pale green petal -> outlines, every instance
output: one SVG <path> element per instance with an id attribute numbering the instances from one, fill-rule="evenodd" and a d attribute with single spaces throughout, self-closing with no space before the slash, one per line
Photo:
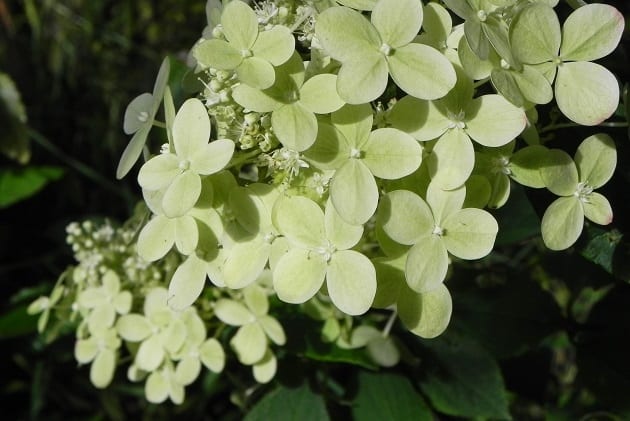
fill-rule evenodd
<path id="1" fill-rule="evenodd" d="M 188 255 L 194 252 L 198 243 L 199 233 L 196 220 L 191 215 L 185 215 L 175 219 L 175 243 L 178 251 L 184 255 Z"/>
<path id="2" fill-rule="evenodd" d="M 95 387 L 101 389 L 107 387 L 112 381 L 116 365 L 116 355 L 114 351 L 107 349 L 101 349 L 92 363 L 90 370 L 90 380 Z"/>
<path id="3" fill-rule="evenodd" d="M 475 12 L 467 0 L 444 0 L 445 5 L 449 9 L 455 14 L 461 18 L 465 20 L 473 18 Z"/>
<path id="4" fill-rule="evenodd" d="M 449 127 L 451 123 L 446 114 L 447 110 L 443 107 L 437 106 L 434 102 L 422 100 L 411 96 L 405 96 L 394 105 L 388 117 L 389 122 L 395 127 L 411 135 L 418 140 L 425 141 L 434 139 L 442 135 Z"/>
<path id="5" fill-rule="evenodd" d="M 393 79 L 399 87 L 407 93 L 418 98 L 430 100 L 444 97 L 456 84 L 456 74 L 450 61 L 436 49 L 425 45 L 412 43 L 395 50 L 393 54 L 386 58 L 389 65 L 389 71 Z"/>
<path id="6" fill-rule="evenodd" d="M 492 189 L 491 196 L 488 201 L 488 207 L 494 209 L 502 207 L 507 201 L 509 197 L 510 193 L 511 186 L 509 177 L 501 173 L 497 173 L 491 178 L 492 182 Z"/>
<path id="7" fill-rule="evenodd" d="M 160 331 L 159 336 L 163 345 L 164 349 L 172 355 L 176 355 L 181 350 L 188 335 L 186 326 L 181 318 L 173 318 L 165 328 Z"/>
<path id="8" fill-rule="evenodd" d="M 319 123 L 316 139 L 314 143 L 305 153 L 306 159 L 315 166 L 323 170 L 330 170 L 339 168 L 344 163 L 345 163 L 350 155 L 350 147 L 341 132 L 331 125 L 324 123 Z"/>
<path id="9" fill-rule="evenodd" d="M 324 218 L 324 214 L 319 205 L 307 198 L 302 196 L 285 196 L 278 199 L 273 210 L 272 217 L 274 224 L 280 233 L 287 237 L 290 243 L 302 247 L 318 247 L 325 243 L 326 239 L 325 235 Z"/>
<path id="10" fill-rule="evenodd" d="M 272 86 L 276 77 L 274 68 L 269 62 L 261 58 L 254 56 L 244 59 L 236 69 L 236 73 L 239 80 L 252 87 L 258 89 L 266 89 Z"/>
<path id="11" fill-rule="evenodd" d="M 540 172 L 540 168 L 544 165 L 549 149 L 541 145 L 531 145 L 517 151 L 510 159 L 509 168 L 511 172 L 510 177 L 520 184 L 534 188 L 540 188 L 545 187 L 545 183 Z"/>
<path id="12" fill-rule="evenodd" d="M 168 186 L 162 200 L 162 208 L 166 216 L 172 218 L 180 217 L 188 212 L 192 208 L 199 198 L 201 191 L 201 181 L 200 176 L 192 171 L 188 170 L 176 176 L 172 183 Z"/>
<path id="13" fill-rule="evenodd" d="M 562 150 L 558 149 L 551 149 L 547 151 L 546 158 L 540 170 L 540 174 L 545 185 L 551 192 L 559 196 L 571 196 L 576 190 L 578 182 L 578 172 L 574 162 L 568 154 Z"/>
<path id="14" fill-rule="evenodd" d="M 152 336 L 141 343 L 141 344 L 136 355 L 135 361 L 138 367 L 148 372 L 153 371 L 162 364 L 165 356 L 165 352 L 160 339 L 158 336 Z"/>
<path id="15" fill-rule="evenodd" d="M 274 132 L 278 139 L 282 144 L 290 149 L 301 152 L 309 148 L 315 141 L 317 134 L 317 121 L 315 115 L 307 109 L 299 102 L 291 104 L 286 104 L 277 109 L 273 112 L 271 120 Z"/>
<path id="16" fill-rule="evenodd" d="M 193 50 L 193 55 L 202 68 L 213 68 L 223 70 L 231 70 L 236 68 L 244 60 L 239 50 L 225 41 L 218 39 L 209 39 L 203 41 L 195 46 Z"/>
<path id="17" fill-rule="evenodd" d="M 116 314 L 115 310 L 111 303 L 108 302 L 95 308 L 91 311 L 87 320 L 88 324 L 89 331 L 93 334 L 97 334 L 104 331 L 109 328 L 112 327 L 115 320 Z"/>
<path id="18" fill-rule="evenodd" d="M 461 37 L 458 43 L 457 51 L 458 53 L 458 57 L 462 65 L 464 71 L 471 79 L 478 80 L 484 79 L 490 75 L 494 67 L 491 59 L 481 60 L 472 50 L 468 43 L 466 37 Z M 491 56 L 496 55 L 496 53 L 491 53 Z"/>
<path id="19" fill-rule="evenodd" d="M 376 273 L 373 265 L 369 259 L 364 255 L 354 250 L 342 250 L 334 253 L 330 261 L 326 275 L 328 293 L 334 305 L 343 312 L 350 315 L 359 315 L 364 313 L 371 307 L 376 291 Z"/>
<path id="20" fill-rule="evenodd" d="M 312 77 L 306 81 L 300 90 L 300 103 L 307 109 L 318 114 L 325 114 L 333 112 L 342 107 L 345 103 L 339 96 L 337 92 L 337 75 L 328 74 L 319 74 Z"/>
<path id="21" fill-rule="evenodd" d="M 611 223 L 613 219 L 613 212 L 609 201 L 602 195 L 596 192 L 591 192 L 583 201 L 584 216 L 591 221 L 601 225 L 607 225 Z"/>
<path id="22" fill-rule="evenodd" d="M 391 336 L 385 337 L 379 335 L 367 344 L 367 348 L 366 350 L 371 359 L 382 367 L 394 367 L 400 360 L 400 352 L 396 344 Z"/>
<path id="23" fill-rule="evenodd" d="M 270 112 L 280 107 L 282 103 L 264 91 L 254 88 L 244 84 L 240 84 L 234 88 L 232 94 L 233 99 L 240 105 L 248 109 L 259 112 Z"/>
<path id="24" fill-rule="evenodd" d="M 254 379 L 259 383 L 263 384 L 267 383 L 271 381 L 275 375 L 277 370 L 277 361 L 274 355 L 273 355 L 268 349 L 262 359 L 252 366 L 252 370 Z"/>
<path id="25" fill-rule="evenodd" d="M 286 342 L 286 337 L 283 329 L 280 323 L 276 319 L 269 316 L 263 316 L 257 321 L 263 329 L 267 336 L 277 345 L 283 346 Z"/>
<path id="26" fill-rule="evenodd" d="M 414 172 L 419 168 L 422 160 L 422 149 L 418 142 L 414 138 L 402 131 L 392 128 L 382 128 L 373 131 L 370 135 L 369 139 L 363 149 L 364 154 L 363 161 L 370 170 L 374 176 L 386 179 L 394 179 L 401 178 Z"/>
<path id="27" fill-rule="evenodd" d="M 363 16 L 359 13 L 350 9 L 343 7 L 330 7 L 316 17 L 315 31 L 317 38 L 325 51 L 332 57 L 343 62 L 347 60 L 350 56 L 361 55 L 369 51 L 376 51 L 381 45 L 382 41 L 373 25 Z"/>
<path id="28" fill-rule="evenodd" d="M 541 3 L 536 3 L 525 8 L 517 16 L 510 28 L 510 39 L 513 53 L 517 59 L 524 63 L 531 64 L 536 64 L 552 60 L 557 56 L 561 41 L 561 32 L 559 20 L 554 10 L 550 7 Z"/>
<path id="29" fill-rule="evenodd" d="M 132 100 L 127 106 L 125 110 L 123 126 L 123 131 L 127 134 L 132 134 L 139 130 L 143 125 L 150 124 L 151 117 L 150 113 L 153 105 L 154 99 L 153 95 L 149 93 L 143 93 Z"/>
<path id="30" fill-rule="evenodd" d="M 624 30 L 624 17 L 614 6 L 603 4 L 589 4 L 575 10 L 565 21 L 562 31 L 562 44 L 560 48 L 560 55 L 563 60 L 576 61 L 593 61 L 610 54 L 618 45 Z"/>
<path id="31" fill-rule="evenodd" d="M 228 299 L 219 299 L 214 306 L 215 315 L 224 323 L 235 326 L 242 326 L 249 323 L 253 323 L 255 321 L 255 317 L 249 309 L 245 305 L 240 302 Z"/>
<path id="32" fill-rule="evenodd" d="M 190 160 L 191 170 L 201 175 L 207 175 L 216 173 L 225 167 L 229 162 L 233 154 L 235 146 L 233 141 L 228 139 L 219 139 L 213 141 L 196 151 L 195 155 Z"/>
<path id="33" fill-rule="evenodd" d="M 331 200 L 328 200 L 325 210 L 325 229 L 327 239 L 339 250 L 349 249 L 357 244 L 361 238 L 363 233 L 363 225 L 353 225 L 349 224 L 343 220 L 334 207 Z"/>
<path id="34" fill-rule="evenodd" d="M 79 293 L 77 301 L 80 306 L 91 309 L 105 304 L 107 303 L 108 299 L 107 295 L 102 288 L 98 287 L 91 287 Z"/>
<path id="35" fill-rule="evenodd" d="M 131 169 L 142 153 L 148 134 L 152 127 L 153 126 L 147 124 L 138 129 L 124 150 L 116 170 L 116 175 L 117 179 L 123 178 Z"/>
<path id="36" fill-rule="evenodd" d="M 237 243 L 230 249 L 228 256 L 223 267 L 224 283 L 228 288 L 237 289 L 243 288 L 251 284 L 257 279 L 264 269 L 269 257 L 271 250 L 271 244 L 265 241 L 262 236 L 257 236 L 254 240 L 245 242 Z"/>
<path id="37" fill-rule="evenodd" d="M 206 262 L 198 258 L 195 254 L 191 254 L 176 270 L 170 282 L 168 292 L 168 304 L 170 308 L 179 311 L 184 309 L 193 304 L 195 300 L 199 297 L 205 285 L 206 277 Z"/>
<path id="38" fill-rule="evenodd" d="M 611 116 L 615 111 L 619 102 L 619 86 L 616 78 L 611 72 L 599 64 L 587 62 L 568 62 L 559 66 L 555 84 L 555 95 L 558 106 L 564 115 L 573 121 L 580 124 L 590 126 L 599 124 Z"/>
<path id="39" fill-rule="evenodd" d="M 130 291 L 123 291 L 117 295 L 114 299 L 112 303 L 115 309 L 118 314 L 127 314 L 131 310 L 132 300 L 132 295 Z"/>
<path id="40" fill-rule="evenodd" d="M 354 225 L 361 225 L 368 221 L 375 211 L 378 203 L 379 193 L 376 183 L 372 174 L 366 165 L 359 159 L 349 159 L 341 168 L 339 168 L 335 173 L 330 186 L 330 196 L 335 207 L 341 217 L 347 222 Z"/>
<path id="41" fill-rule="evenodd" d="M 464 203 L 462 207 L 471 208 L 485 208 L 493 195 L 494 190 L 489 180 L 486 176 L 473 174 L 468 179 L 465 184 L 466 195 Z M 502 175 L 501 174 L 502 178 L 507 178 Z M 508 180 L 508 187 L 509 185 L 509 178 Z M 509 188 L 508 190 L 508 196 L 509 194 Z"/>
<path id="42" fill-rule="evenodd" d="M 164 116 L 166 128 L 166 132 L 169 144 L 169 149 L 174 150 L 174 144 L 172 130 L 176 113 L 174 102 L 170 88 L 167 85 L 164 90 Z"/>
<path id="43" fill-rule="evenodd" d="M 387 235 L 400 244 L 413 245 L 421 239 L 432 232 L 435 224 L 431 210 L 425 201 L 419 196 L 407 190 L 397 190 L 388 193 L 381 198 L 377 220 Z"/>
<path id="44" fill-rule="evenodd" d="M 373 111 L 370 104 L 365 104 L 353 105 L 347 104 L 337 111 L 331 114 L 331 121 L 334 126 L 343 136 L 349 146 L 359 149 L 367 142 L 370 133 L 372 129 L 373 121 Z"/>
<path id="45" fill-rule="evenodd" d="M 288 241 L 287 241 L 286 237 L 276 237 L 272 244 L 271 250 L 269 258 L 269 266 L 272 271 L 274 270 L 278 262 L 284 254 L 286 254 L 289 250 L 291 248 Z"/>
<path id="46" fill-rule="evenodd" d="M 377 1 L 378 0 L 338 0 L 338 3 L 350 7 L 354 9 L 368 11 L 372 10 Z"/>
<path id="47" fill-rule="evenodd" d="M 372 260 L 375 267 L 377 276 L 377 290 L 373 304 L 373 308 L 386 308 L 393 304 L 398 300 L 398 296 L 402 285 L 405 284 L 405 276 L 404 271 L 407 255 L 404 254 L 395 258 L 385 257 L 379 257 Z"/>
<path id="48" fill-rule="evenodd" d="M 199 359 L 200 358 L 188 356 L 178 362 L 175 371 L 175 380 L 182 385 L 186 386 L 192 383 L 196 380 L 199 375 L 201 371 L 201 363 Z"/>
<path id="49" fill-rule="evenodd" d="M 447 288 L 443 284 L 441 286 L 432 291 L 421 294 L 412 294 L 414 293 L 401 294 L 397 307 L 399 316 L 405 326 L 414 334 L 427 339 L 436 337 L 443 333 L 450 321 L 452 310 L 452 300 Z"/>
<path id="50" fill-rule="evenodd" d="M 153 218 L 143 227 L 138 236 L 137 247 L 138 254 L 146 261 L 151 262 L 161 259 L 172 247 L 175 241 L 175 221 L 162 215 L 158 215 Z"/>
<path id="51" fill-rule="evenodd" d="M 96 356 L 99 351 L 99 347 L 97 341 L 94 337 L 90 337 L 86 339 L 80 339 L 76 341 L 74 348 L 74 355 L 77 362 L 81 364 L 85 364 L 91 362 Z"/>
<path id="52" fill-rule="evenodd" d="M 146 317 L 139 314 L 132 313 L 120 317 L 116 323 L 116 329 L 121 338 L 122 338 L 126 341 L 133 342 L 138 342 L 143 340 L 152 334 L 151 326 Z"/>
<path id="53" fill-rule="evenodd" d="M 448 216 L 443 222 L 442 227 L 444 232 L 443 237 L 444 243 L 448 251 L 455 256 L 460 258 L 469 260 L 482 258 L 492 251 L 498 230 L 498 223 L 491 214 L 484 210 L 472 208 L 466 208 L 458 211 Z"/>
<path id="54" fill-rule="evenodd" d="M 195 98 L 191 98 L 184 102 L 175 117 L 172 128 L 174 145 L 176 153 L 179 159 L 191 159 L 194 154 L 205 145 L 207 144 L 210 138 L 211 128 L 208 112 L 206 108 L 201 101 Z"/>
<path id="55" fill-rule="evenodd" d="M 608 134 L 601 133 L 587 137 L 579 146 L 575 154 L 575 163 L 577 167 L 580 181 L 595 189 L 599 188 L 609 181 L 613 174 L 616 166 L 617 158 L 617 153 L 614 141 Z"/>
<path id="56" fill-rule="evenodd" d="M 511 141 L 525 129 L 527 122 L 527 118 L 523 110 L 515 106 L 499 95 L 490 94 L 474 99 L 465 110 L 465 130 L 470 137 L 482 145 L 492 147 L 496 147 L 504 145 Z"/>
<path id="57" fill-rule="evenodd" d="M 424 5 L 423 10 L 422 28 L 425 32 L 417 38 L 417 42 L 429 45 L 439 50 L 446 48 L 446 41 L 452 30 L 452 20 L 448 11 L 442 6 L 440 4 L 431 2 Z"/>
<path id="58" fill-rule="evenodd" d="M 219 342 L 214 338 L 210 338 L 205 341 L 199 350 L 200 358 L 204 366 L 216 373 L 220 372 L 223 370 L 225 363 L 225 354 L 223 348 Z"/>
<path id="59" fill-rule="evenodd" d="M 147 400 L 152 403 L 157 404 L 164 402 L 168 398 L 169 392 L 169 388 L 168 381 L 162 371 L 157 371 L 151 373 L 147 379 L 145 385 L 145 393 Z"/>
<path id="60" fill-rule="evenodd" d="M 230 43 L 237 49 L 241 50 L 246 49 L 250 49 L 256 40 L 258 33 L 258 23 L 256 15 L 249 5 L 241 1 L 232 1 L 224 6 L 221 17 L 222 31 Z"/>
<path id="61" fill-rule="evenodd" d="M 452 129 L 443 134 L 435 145 L 431 153 L 427 159 L 428 167 L 432 178 L 432 182 L 441 188 L 447 190 L 458 188 L 463 185 L 471 174 L 474 167 L 475 159 L 474 148 L 471 140 L 463 130 L 459 129 Z"/>
<path id="62" fill-rule="evenodd" d="M 290 58 L 294 51 L 295 44 L 295 40 L 288 28 L 284 26 L 277 25 L 270 29 L 260 33 L 252 48 L 254 55 L 263 59 L 275 66 L 279 66 L 284 63 Z"/>
<path id="63" fill-rule="evenodd" d="M 409 250 L 405 266 L 405 276 L 407 285 L 413 290 L 418 293 L 432 291 L 443 283 L 447 273 L 449 262 L 447 250 L 441 238 L 436 235 L 431 234 L 419 239 L 417 243 Z"/>
<path id="64" fill-rule="evenodd" d="M 546 246 L 552 250 L 563 250 L 568 248 L 576 242 L 582 232 L 584 220 L 584 213 L 583 206 L 578 198 L 574 196 L 562 197 L 557 199 L 548 207 L 543 216 L 541 226 L 542 237 Z"/>
<path id="65" fill-rule="evenodd" d="M 363 55 L 359 55 L 351 56 L 348 60 L 343 62 L 342 66 L 338 73 L 337 84 L 337 90 L 340 97 L 348 104 L 362 104 L 367 103 L 376 99 L 385 91 L 388 79 L 388 66 L 384 56 L 377 52 L 368 51 Z"/>
<path id="66" fill-rule="evenodd" d="M 371 18 L 372 23 L 380 35 L 383 42 L 394 48 L 399 48 L 411 42 L 418 33 L 422 24 L 423 18 L 423 14 L 422 3 L 417 0 L 380 0 L 375 5 L 372 11 Z"/>
<path id="67" fill-rule="evenodd" d="M 162 287 L 154 287 L 148 293 L 145 298 L 143 309 L 144 313 L 147 317 L 152 318 L 155 313 L 161 312 L 168 309 L 167 306 L 168 293 L 166 289 Z"/>
<path id="68" fill-rule="evenodd" d="M 158 155 L 150 159 L 142 165 L 138 174 L 138 184 L 143 188 L 149 190 L 158 190 L 167 186 L 171 183 L 177 175 L 181 173 L 179 166 L 180 161 L 176 155 L 168 153 Z"/>
<path id="69" fill-rule="evenodd" d="M 440 188 L 438 184 L 431 182 L 427 188 L 426 201 L 429 206 L 430 206 L 436 225 L 440 225 L 445 218 L 461 209 L 466 198 L 466 187 L 464 185 L 452 190 L 444 190 Z"/>
<path id="70" fill-rule="evenodd" d="M 481 59 L 486 60 L 490 57 L 490 52 L 493 51 L 486 35 L 483 30 L 481 22 L 475 18 L 464 21 L 464 29 L 465 37 L 472 51 Z"/>
<path id="71" fill-rule="evenodd" d="M 267 292 L 258 283 L 247 288 L 243 292 L 243 296 L 245 304 L 252 313 L 257 317 L 265 316 L 269 310 L 269 304 L 267 296 Z"/>
<path id="72" fill-rule="evenodd" d="M 326 262 L 323 257 L 319 254 L 309 250 L 295 248 L 288 251 L 276 264 L 273 273 L 273 285 L 279 299 L 287 303 L 296 304 L 304 303 L 315 295 L 322 285 L 326 274 Z"/>
<path id="73" fill-rule="evenodd" d="M 240 327 L 235 336 L 230 340 L 230 344 L 236 353 L 239 360 L 242 364 L 251 365 L 259 361 L 264 355 L 267 348 L 267 339 L 265 334 L 261 327 L 258 324 L 254 323 Z"/>

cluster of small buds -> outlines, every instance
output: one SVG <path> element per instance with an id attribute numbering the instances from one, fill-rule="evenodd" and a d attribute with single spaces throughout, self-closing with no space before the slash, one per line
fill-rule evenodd
<path id="1" fill-rule="evenodd" d="M 391 98 L 385 105 L 379 101 L 377 102 L 374 111 L 373 128 L 383 128 L 388 126 L 388 117 L 391 110 L 396 103 L 397 102 L 395 98 Z"/>
<path id="2" fill-rule="evenodd" d="M 276 25 L 286 25 L 290 17 L 288 2 L 282 2 L 278 1 L 274 2 L 267 0 L 254 4 L 254 12 L 256 13 L 259 24 L 263 30 L 271 28 Z"/>
<path id="3" fill-rule="evenodd" d="M 297 36 L 297 40 L 310 48 L 315 37 L 315 22 L 316 10 L 310 5 L 301 5 L 296 8 L 296 21 L 297 27 L 294 25 Z"/>
<path id="4" fill-rule="evenodd" d="M 218 105 L 225 105 L 229 106 L 234 104 L 231 98 L 232 89 L 236 83 L 238 83 L 235 72 L 231 71 L 214 69 L 210 68 L 205 73 L 205 80 L 200 79 L 205 88 L 202 94 L 205 104 L 209 109 Z"/>
<path id="5" fill-rule="evenodd" d="M 270 174 L 277 181 L 285 183 L 290 183 L 293 179 L 299 175 L 301 170 L 311 167 L 305 160 L 303 160 L 300 153 L 294 150 L 284 147 L 283 147 L 274 151 L 270 154 L 263 154 L 259 156 L 258 165 L 261 166 L 267 166 Z"/>

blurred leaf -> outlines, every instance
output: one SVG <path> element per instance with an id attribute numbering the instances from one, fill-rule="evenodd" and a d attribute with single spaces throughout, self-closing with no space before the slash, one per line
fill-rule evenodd
<path id="1" fill-rule="evenodd" d="M 495 244 L 498 246 L 503 245 L 514 244 L 532 237 L 540 235 L 540 220 L 526 195 L 523 187 L 516 183 L 511 183 L 511 187 L 510 198 L 504 206 L 492 212 L 496 219 L 499 225 L 499 230 Z"/>
<path id="2" fill-rule="evenodd" d="M 433 419 L 432 413 L 422 397 L 413 387 L 409 379 L 400 375 L 386 372 L 374 373 L 361 370 L 358 377 L 358 393 L 352 407 L 353 418 L 357 421 L 398 420 L 413 420 L 420 421 Z"/>
<path id="3" fill-rule="evenodd" d="M 506 284 L 482 288 L 478 287 L 468 279 L 463 279 L 459 282 L 450 282 L 449 287 L 453 291 L 454 311 L 452 323 L 474 338 L 497 358 L 514 356 L 538 345 L 541 340 L 562 327 L 562 321 L 560 310 L 551 295 L 541 289 L 537 283 L 529 279 L 511 276 Z"/>
<path id="4" fill-rule="evenodd" d="M 578 250 L 581 255 L 588 260 L 600 266 L 607 272 L 617 277 L 626 281 L 630 281 L 630 262 L 627 257 L 630 253 L 630 247 L 624 239 L 624 234 L 616 229 L 609 230 L 589 224 L 585 226 L 583 239 L 578 244 Z"/>
<path id="5" fill-rule="evenodd" d="M 5 313 L 0 316 L 0 339 L 4 339 L 16 337 L 37 332 L 36 331 L 36 327 L 38 318 L 27 314 L 26 310 L 28 303 L 14 308 Z"/>
<path id="6" fill-rule="evenodd" d="M 417 348 L 424 363 L 421 376 L 418 381 L 420 389 L 427 397 L 435 409 L 448 415 L 458 416 L 467 418 L 480 417 L 503 419 L 510 419 L 508 408 L 507 393 L 498 364 L 483 348 L 451 328 L 443 335 L 433 340 L 420 340 L 421 347 Z"/>
<path id="7" fill-rule="evenodd" d="M 0 126 L 2 129 L 0 132 L 0 151 L 10 158 L 15 160 L 22 164 L 26 163 L 30 160 L 31 152 L 30 153 L 28 134 L 26 128 L 27 117 L 24 105 L 22 102 L 20 94 L 12 79 L 6 74 L 0 72 Z"/>
<path id="8" fill-rule="evenodd" d="M 47 184 L 52 181 L 58 180 L 63 174 L 63 169 L 59 167 L 47 166 L 38 166 L 40 167 L 31 166 L 31 167 L 16 169 L 6 168 L 0 169 L 0 209 L 5 208 L 15 203 L 25 199 L 35 194 L 39 191 Z"/>
<path id="9" fill-rule="evenodd" d="M 258 421 L 277 420 L 324 421 L 330 419 L 326 409 L 325 401 L 322 396 L 311 391 L 307 384 L 303 383 L 302 385 L 296 388 L 291 388 L 280 385 L 262 398 L 248 413 L 244 420 L 247 421 Z"/>

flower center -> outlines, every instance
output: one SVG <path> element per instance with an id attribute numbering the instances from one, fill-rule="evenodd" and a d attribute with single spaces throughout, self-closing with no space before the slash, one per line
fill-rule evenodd
<path id="1" fill-rule="evenodd" d="M 386 43 L 384 43 L 380 46 L 379 50 L 382 54 L 386 56 L 390 56 L 394 52 L 393 48 Z"/>
<path id="2" fill-rule="evenodd" d="M 137 118 L 139 121 L 144 123 L 148 121 L 149 113 L 146 111 L 142 111 L 138 114 Z"/>
<path id="3" fill-rule="evenodd" d="M 179 168 L 182 172 L 187 171 L 190 167 L 191 162 L 187 159 L 184 159 L 180 161 L 178 166 Z"/>
<path id="4" fill-rule="evenodd" d="M 466 125 L 464 121 L 465 117 L 465 113 L 462 109 L 456 114 L 448 110 L 447 117 L 449 120 L 449 124 L 447 128 L 452 129 L 456 128 L 463 129 L 467 126 Z"/>
<path id="5" fill-rule="evenodd" d="M 249 49 L 244 49 L 240 51 L 242 58 L 248 58 L 253 56 L 253 52 Z"/>
<path id="6" fill-rule="evenodd" d="M 317 253 L 320 254 L 327 263 L 331 260 L 332 256 L 336 251 L 336 247 L 328 241 L 328 243 L 326 246 L 322 246 L 315 249 L 313 250 Z"/>
<path id="7" fill-rule="evenodd" d="M 435 225 L 433 230 L 432 233 L 433 234 L 439 236 L 445 235 L 444 234 L 444 229 L 441 227 L 437 225 Z"/>
<path id="8" fill-rule="evenodd" d="M 351 148 L 349 156 L 351 157 L 349 158 L 360 159 L 362 156 L 362 151 L 356 148 Z"/>
<path id="9" fill-rule="evenodd" d="M 593 192 L 593 188 L 586 183 L 588 182 L 580 182 L 577 187 L 575 193 L 574 191 L 574 196 L 578 197 L 579 200 L 585 203 L 586 203 L 590 202 L 589 197 Z"/>

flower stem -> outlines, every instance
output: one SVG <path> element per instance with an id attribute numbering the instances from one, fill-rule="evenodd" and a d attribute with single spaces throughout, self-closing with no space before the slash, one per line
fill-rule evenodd
<path id="1" fill-rule="evenodd" d="M 559 123 L 557 124 L 553 124 L 542 128 L 539 132 L 539 134 L 545 133 L 551 131 L 558 129 L 564 128 L 579 127 L 583 127 L 576 123 Z M 602 127 L 619 128 L 628 127 L 630 123 L 626 122 L 608 122 L 597 125 L 597 127 Z"/>

